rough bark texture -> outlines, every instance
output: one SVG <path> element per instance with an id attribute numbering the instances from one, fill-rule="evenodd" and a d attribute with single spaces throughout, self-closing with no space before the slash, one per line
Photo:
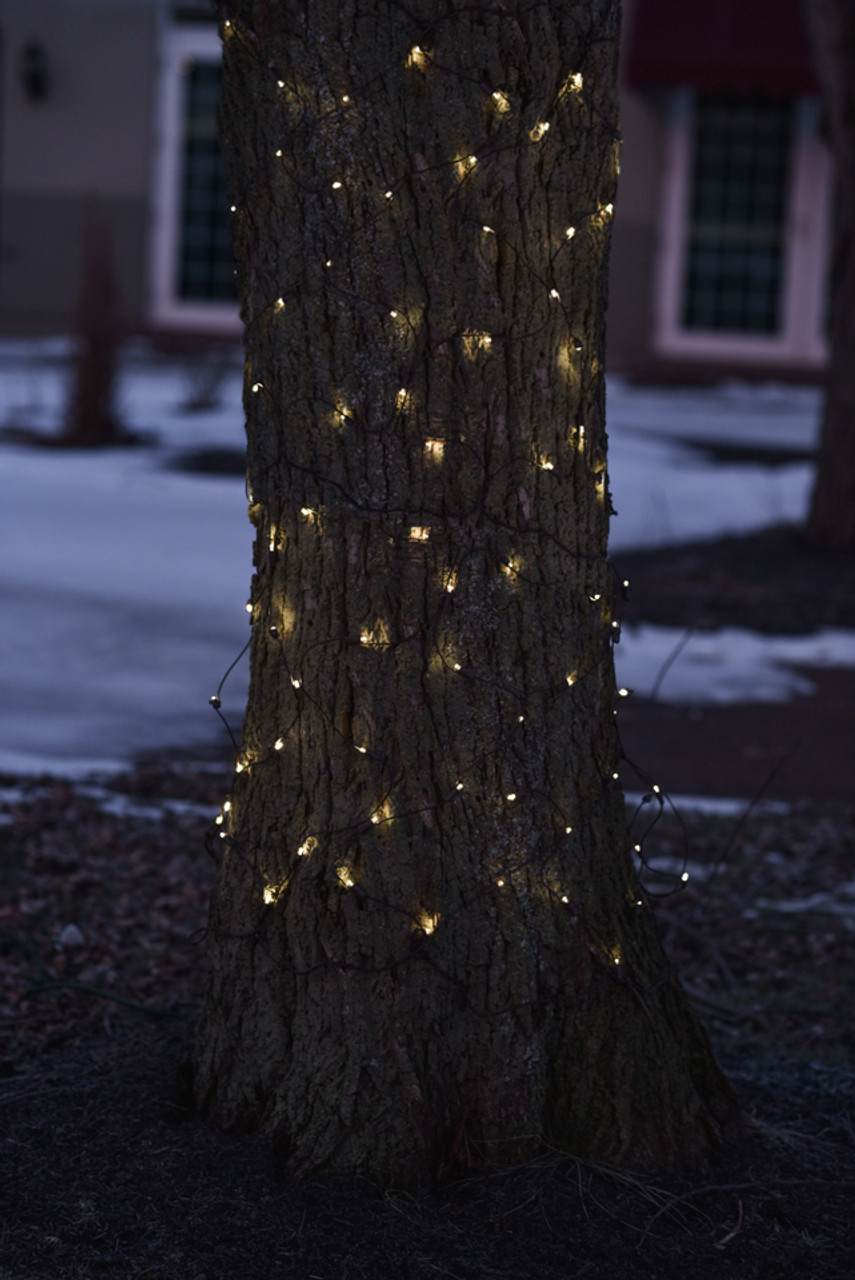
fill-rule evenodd
<path id="1" fill-rule="evenodd" d="M 806 532 L 811 542 L 828 548 L 855 550 L 855 8 L 850 0 L 803 0 L 823 98 L 826 127 L 835 165 L 830 314 L 830 359 L 827 376 L 827 393 L 816 480 Z"/>
<path id="2" fill-rule="evenodd" d="M 596 1157 L 669 1164 L 699 1160 L 733 1113 L 732 1096 L 662 954 L 637 882 L 621 793 L 611 646 L 618 633 L 613 576 L 605 555 L 608 509 L 602 364 L 607 251 L 618 151 L 615 75 L 619 15 L 616 0 L 465 7 L 319 0 L 307 6 L 245 0 L 224 24 L 224 149 L 234 203 L 239 284 L 246 326 L 250 515 L 256 526 L 251 692 L 237 772 L 221 826 L 223 856 L 211 911 L 206 1005 L 196 1040 L 196 1093 L 205 1112 L 228 1126 L 261 1125 L 276 1132 L 299 1169 L 351 1169 L 393 1183 L 486 1158 L 521 1159 L 551 1143 Z"/>

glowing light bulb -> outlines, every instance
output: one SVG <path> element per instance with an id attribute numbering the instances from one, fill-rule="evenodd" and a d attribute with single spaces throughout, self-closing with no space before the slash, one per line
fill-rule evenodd
<path id="1" fill-rule="evenodd" d="M 524 715 L 519 715 L 517 719 L 518 719 L 518 723 L 523 723 L 525 718 Z"/>
<path id="2" fill-rule="evenodd" d="M 589 596 L 589 600 L 592 602 L 596 602 L 600 601 L 602 597 L 600 593 L 596 593 Z"/>
<path id="3" fill-rule="evenodd" d="M 566 675 L 566 681 L 568 685 L 572 687 L 577 681 L 577 673 L 571 672 Z"/>
<path id="4" fill-rule="evenodd" d="M 512 792 L 507 794 L 506 799 L 510 802 L 514 802 L 517 797 L 516 793 Z"/>
<path id="5" fill-rule="evenodd" d="M 495 232 L 493 228 L 485 224 L 482 228 L 483 232 L 490 235 L 495 235 Z"/>
<path id="6" fill-rule="evenodd" d="M 614 207 L 612 203 L 609 203 L 604 206 L 603 211 L 605 215 L 609 216 L 613 215 Z"/>
<path id="7" fill-rule="evenodd" d="M 567 239 L 571 239 L 575 236 L 576 230 L 574 226 L 569 226 L 566 230 L 565 235 Z"/>
<path id="8" fill-rule="evenodd" d="M 337 180 L 332 183 L 332 190 L 338 190 L 342 188 L 342 181 Z"/>
<path id="9" fill-rule="evenodd" d="M 394 319 L 398 317 L 399 313 L 397 310 L 393 309 L 389 312 L 390 317 Z"/>
<path id="10" fill-rule="evenodd" d="M 431 438 L 424 441 L 424 449 L 426 457 L 434 462 L 441 462 L 444 454 L 444 440 Z"/>
<path id="11" fill-rule="evenodd" d="M 532 141 L 539 142 L 549 130 L 550 126 L 549 122 L 538 122 L 530 132 L 530 137 Z"/>
<path id="12" fill-rule="evenodd" d="M 216 816 L 215 820 L 215 824 L 222 825 L 224 821 L 224 817 L 222 813 L 221 813 Z"/>
<path id="13" fill-rule="evenodd" d="M 461 670 L 461 666 L 459 663 L 455 662 L 453 665 L 453 669 L 458 672 Z"/>
<path id="14" fill-rule="evenodd" d="M 611 776 L 614 780 L 618 780 L 620 775 L 618 771 L 613 771 Z"/>
<path id="15" fill-rule="evenodd" d="M 252 384 L 251 389 L 253 393 L 257 393 L 264 388 L 262 382 L 256 382 Z"/>
<path id="16" fill-rule="evenodd" d="M 274 311 L 279 312 L 283 310 L 285 306 L 285 302 L 283 296 L 276 299 L 274 306 Z"/>
<path id="17" fill-rule="evenodd" d="M 549 295 L 553 300 L 560 300 L 560 295 L 558 289 L 552 288 Z"/>
<path id="18" fill-rule="evenodd" d="M 273 749 L 278 752 L 282 750 L 284 746 L 284 740 L 280 737 L 275 741 L 273 745 Z"/>
<path id="19" fill-rule="evenodd" d="M 283 154 L 282 150 L 281 148 L 276 150 L 275 155 L 277 158 L 281 158 Z"/>
<path id="20" fill-rule="evenodd" d="M 326 260 L 325 263 L 325 267 L 327 268 L 331 268 L 332 264 L 332 260 Z"/>
<path id="21" fill-rule="evenodd" d="M 661 790 L 660 786 L 657 784 L 653 784 L 652 789 L 653 793 L 660 794 Z"/>
<path id="22" fill-rule="evenodd" d="M 384 196 L 386 200 L 392 200 L 393 196 L 393 190 L 385 190 Z"/>
<path id="23" fill-rule="evenodd" d="M 245 610 L 248 614 L 252 614 L 253 608 L 252 602 L 248 600 L 245 605 Z"/>
<path id="24" fill-rule="evenodd" d="M 232 808 L 232 804 L 230 800 L 226 800 L 222 806 L 224 813 L 230 812 Z"/>
<path id="25" fill-rule="evenodd" d="M 350 103 L 351 99 L 349 95 L 344 94 L 341 99 L 342 104 L 347 105 Z"/>
<path id="26" fill-rule="evenodd" d="M 291 676 L 290 681 L 292 685 L 295 689 L 301 688 L 302 682 L 300 679 L 293 676 Z"/>
<path id="27" fill-rule="evenodd" d="M 630 689 L 623 687 L 618 689 L 618 696 L 622 698 L 627 698 L 630 694 Z"/>
<path id="28" fill-rule="evenodd" d="M 237 762 L 235 768 L 235 773 L 242 773 L 245 769 L 245 765 L 241 762 Z"/>
<path id="29" fill-rule="evenodd" d="M 498 887 L 504 887 L 505 883 L 505 882 L 504 878 L 501 878 L 497 879 L 496 883 Z"/>
<path id="30" fill-rule="evenodd" d="M 313 850 L 317 847 L 317 839 L 313 836 L 308 836 L 304 842 L 297 848 L 297 856 L 302 857 L 306 857 L 310 855 Z"/>
<path id="31" fill-rule="evenodd" d="M 496 112 L 501 115 L 506 114 L 510 109 L 510 102 L 508 97 L 502 90 L 497 90 L 492 93 L 491 97 L 494 104 Z"/>
<path id="32" fill-rule="evenodd" d="M 565 904 L 569 904 L 569 899 L 567 895 L 562 895 L 561 898 L 561 902 Z"/>
<path id="33" fill-rule="evenodd" d="M 360 745 L 355 745 L 356 751 L 362 754 L 367 754 L 367 747 Z"/>
<path id="34" fill-rule="evenodd" d="M 462 781 L 458 781 L 455 785 L 456 785 L 456 791 L 460 791 L 464 789 L 464 784 Z"/>
<path id="35" fill-rule="evenodd" d="M 409 541 L 416 542 L 424 542 L 429 540 L 430 536 L 430 527 L 426 526 L 411 526 L 409 533 Z"/>
<path id="36" fill-rule="evenodd" d="M 681 879 L 684 883 L 688 881 L 690 877 L 688 872 L 684 871 L 681 875 Z"/>
<path id="37" fill-rule="evenodd" d="M 341 885 L 346 888 L 352 888 L 355 882 L 353 877 L 353 873 L 350 867 L 344 865 L 337 868 L 337 877 Z"/>

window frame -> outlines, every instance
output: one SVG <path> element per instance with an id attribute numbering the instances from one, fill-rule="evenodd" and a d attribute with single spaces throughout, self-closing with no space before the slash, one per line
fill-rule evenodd
<path id="1" fill-rule="evenodd" d="M 831 198 L 831 158 L 819 135 L 819 104 L 815 99 L 798 97 L 795 104 L 790 187 L 787 211 L 781 297 L 781 329 L 775 334 L 685 328 L 682 321 L 693 166 L 693 141 L 697 95 L 692 88 L 684 88 L 670 93 L 654 310 L 653 347 L 658 356 L 737 364 L 823 366 L 828 359 L 828 344 L 824 329 Z"/>
<path id="2" fill-rule="evenodd" d="M 149 319 L 154 328 L 191 331 L 229 336 L 241 334 L 242 326 L 237 302 L 186 300 L 179 295 L 180 269 L 179 259 L 182 205 L 184 79 L 188 66 L 196 62 L 221 63 L 220 35 L 215 27 L 189 25 L 167 28 L 163 35 L 158 79 L 156 133 L 154 151 L 151 221 Z"/>

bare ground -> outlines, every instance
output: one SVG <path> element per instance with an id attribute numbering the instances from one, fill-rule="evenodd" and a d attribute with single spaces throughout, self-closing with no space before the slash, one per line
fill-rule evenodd
<path id="1" fill-rule="evenodd" d="M 851 1280 L 855 1269 L 855 1044 L 851 996 L 855 967 L 855 803 L 842 764 L 834 795 L 791 794 L 787 812 L 754 810 L 745 820 L 675 815 L 667 806 L 644 844 L 663 935 L 742 1101 L 749 1121 L 744 1138 L 698 1178 L 655 1177 L 601 1167 L 554 1153 L 521 1168 L 485 1168 L 409 1194 L 386 1194 L 355 1178 L 293 1182 L 263 1137 L 225 1135 L 202 1123 L 191 1108 L 187 1062 L 199 987 L 200 942 L 212 869 L 204 838 L 229 774 L 179 761 L 145 765 L 99 789 L 52 780 L 0 779 L 0 1124 L 3 1221 L 0 1230 L 0 1280 L 85 1280 L 148 1277 L 166 1280 L 340 1280 L 576 1278 L 736 1277 L 740 1280 Z M 695 790 L 703 790 L 704 753 L 695 759 Z M 649 803 L 635 816 L 639 830 L 648 823 Z"/>

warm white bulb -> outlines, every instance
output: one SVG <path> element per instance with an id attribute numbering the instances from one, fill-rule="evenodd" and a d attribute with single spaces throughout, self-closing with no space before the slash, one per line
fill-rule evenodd
<path id="1" fill-rule="evenodd" d="M 276 752 L 281 751 L 284 746 L 284 740 L 280 737 L 275 741 L 273 745 Z"/>
<path id="2" fill-rule="evenodd" d="M 575 236 L 576 232 L 575 227 L 571 226 L 566 229 L 565 235 L 567 239 L 571 239 Z"/>
<path id="3" fill-rule="evenodd" d="M 341 189 L 342 185 L 341 181 L 336 180 L 332 184 L 332 189 L 337 190 Z"/>

